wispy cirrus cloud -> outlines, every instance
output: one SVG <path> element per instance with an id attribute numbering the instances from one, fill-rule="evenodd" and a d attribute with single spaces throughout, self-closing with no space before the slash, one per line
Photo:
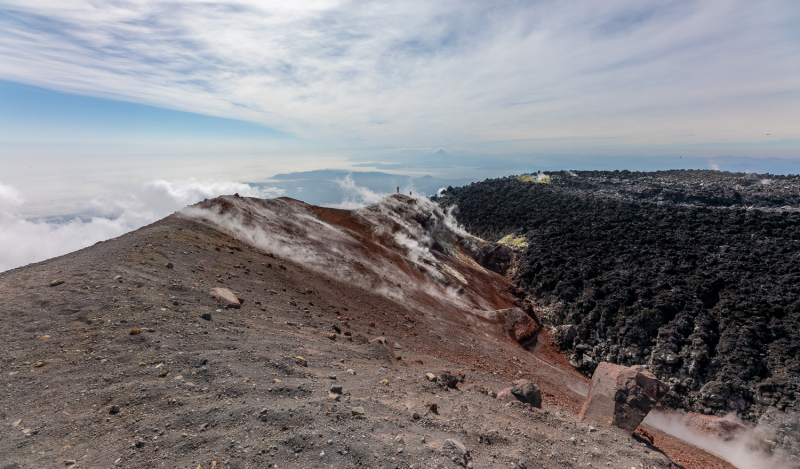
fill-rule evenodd
<path id="1" fill-rule="evenodd" d="M 95 2 L 84 0 L 37 1 L 0 0 L 0 78 L 83 94 L 106 97 L 255 122 L 303 137 L 347 146 L 436 147 L 495 141 L 511 142 L 518 148 L 563 148 L 754 141 L 765 138 L 798 138 L 796 123 L 800 115 L 800 34 L 797 29 L 800 6 L 792 1 L 752 2 L 660 2 L 655 4 L 626 0 L 602 2 L 350 2 L 346 1 L 272 2 L 249 0 L 211 2 L 146 0 Z"/>

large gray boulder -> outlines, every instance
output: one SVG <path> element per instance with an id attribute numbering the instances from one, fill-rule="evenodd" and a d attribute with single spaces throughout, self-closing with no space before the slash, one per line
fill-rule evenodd
<path id="1" fill-rule="evenodd" d="M 669 391 L 669 386 L 660 381 L 651 373 L 641 366 L 628 367 L 602 362 L 597 367 L 592 378 L 590 389 L 579 416 L 580 420 L 595 420 L 633 432 L 650 411 Z"/>

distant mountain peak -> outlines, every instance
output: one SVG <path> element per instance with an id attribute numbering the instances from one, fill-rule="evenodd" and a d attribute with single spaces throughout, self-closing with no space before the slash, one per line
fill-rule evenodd
<path id="1" fill-rule="evenodd" d="M 434 155 L 443 156 L 449 156 L 449 154 L 443 150 L 441 149 L 434 153 Z"/>

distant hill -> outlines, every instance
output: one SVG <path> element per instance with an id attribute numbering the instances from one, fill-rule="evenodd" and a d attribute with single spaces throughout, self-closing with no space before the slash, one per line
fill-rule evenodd
<path id="1" fill-rule="evenodd" d="M 396 193 L 398 187 L 406 194 L 411 191 L 421 195 L 431 196 L 440 189 L 450 186 L 458 186 L 470 183 L 474 179 L 445 179 L 428 176 L 416 177 L 372 171 L 368 172 L 351 171 L 330 169 L 319 170 L 275 175 L 270 182 L 262 183 L 249 183 L 254 186 L 262 187 L 266 186 L 277 187 L 286 191 L 283 195 L 300 200 L 313 205 L 332 205 L 341 203 L 345 199 L 357 198 L 357 194 L 353 193 L 351 186 L 343 182 L 349 177 L 353 185 L 380 194 Z"/>

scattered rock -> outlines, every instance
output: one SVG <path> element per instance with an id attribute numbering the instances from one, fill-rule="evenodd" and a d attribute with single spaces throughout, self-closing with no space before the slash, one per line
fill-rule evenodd
<path id="1" fill-rule="evenodd" d="M 115 405 L 109 408 L 109 414 L 114 415 L 118 414 L 120 411 L 120 407 Z"/>
<path id="2" fill-rule="evenodd" d="M 61 279 L 56 279 L 58 280 L 54 280 L 48 285 L 51 287 L 53 287 L 61 285 L 65 283 L 65 281 Z"/>
<path id="3" fill-rule="evenodd" d="M 449 388 L 455 388 L 459 382 L 463 382 L 463 379 L 459 375 L 452 373 L 448 370 L 442 370 L 438 377 L 441 383 Z"/>
<path id="4" fill-rule="evenodd" d="M 437 376 L 432 373 L 426 373 L 425 377 L 428 381 L 435 382 L 438 380 Z"/>
<path id="5" fill-rule="evenodd" d="M 465 467 L 469 459 L 469 452 L 463 443 L 456 439 L 446 439 L 443 445 L 443 453 L 454 462 Z"/>
<path id="6" fill-rule="evenodd" d="M 370 341 L 373 358 L 376 358 L 380 360 L 384 360 L 393 363 L 397 360 L 395 359 L 393 343 L 385 337 L 381 336 Z"/>
<path id="7" fill-rule="evenodd" d="M 437 414 L 438 414 L 438 407 L 437 403 L 433 402 L 425 402 L 424 404 L 432 413 Z"/>
<path id="8" fill-rule="evenodd" d="M 523 403 L 527 403 L 534 407 L 541 408 L 542 398 L 540 388 L 530 381 L 525 379 L 521 379 L 513 382 L 514 386 L 505 389 L 497 393 L 496 399 L 500 401 L 505 401 L 511 399 L 515 399 Z"/>
<path id="9" fill-rule="evenodd" d="M 210 298 L 216 301 L 221 304 L 225 308 L 238 309 L 241 307 L 242 301 L 233 294 L 229 289 L 225 288 L 221 288 L 217 287 L 210 290 Z"/>
<path id="10" fill-rule="evenodd" d="M 297 362 L 300 366 L 306 367 L 308 366 L 308 362 L 307 361 L 304 357 L 300 356 L 298 356 L 294 358 L 296 358 Z"/>
<path id="11" fill-rule="evenodd" d="M 331 340 L 335 340 L 336 338 L 336 334 L 334 333 L 332 333 L 328 335 L 328 338 Z"/>
<path id="12" fill-rule="evenodd" d="M 74 460 L 65 460 L 64 463 L 64 465 L 68 467 L 76 464 L 76 461 Z"/>
<path id="13" fill-rule="evenodd" d="M 626 367 L 605 362 L 601 362 L 596 368 L 586 400 L 583 405 L 579 416 L 580 420 L 596 420 L 633 432 L 649 412 L 669 391 L 669 387 L 659 380 L 642 366 Z"/>
<path id="14" fill-rule="evenodd" d="M 212 316 L 211 313 L 203 313 L 201 316 L 201 318 L 207 321 L 211 321 L 212 320 Z"/>
<path id="15" fill-rule="evenodd" d="M 333 384 L 332 386 L 331 384 L 330 391 L 331 393 L 342 394 L 343 390 L 342 386 L 338 384 Z"/>
<path id="16" fill-rule="evenodd" d="M 352 415 L 357 416 L 362 416 L 366 413 L 365 412 L 363 407 L 352 407 L 351 410 Z"/>

